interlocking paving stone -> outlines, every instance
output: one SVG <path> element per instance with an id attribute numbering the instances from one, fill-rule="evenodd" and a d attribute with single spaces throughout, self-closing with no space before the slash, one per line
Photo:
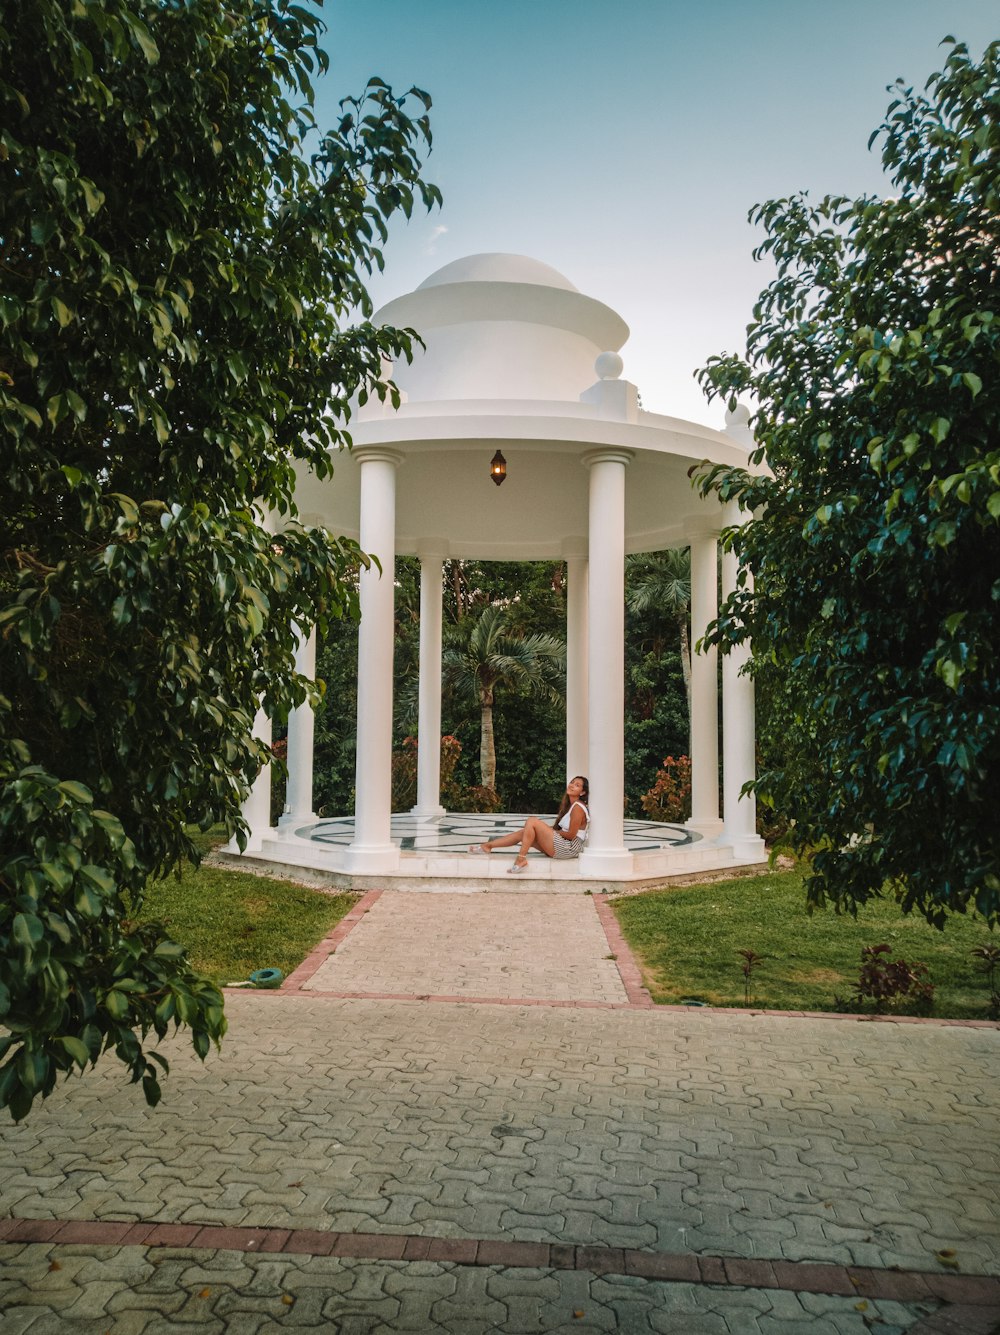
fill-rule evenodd
<path id="1" fill-rule="evenodd" d="M 200 1225 L 397 1233 L 562 1242 L 926 1270 L 941 1247 L 956 1249 L 963 1273 L 996 1273 L 1000 1264 L 1000 1176 L 982 1170 L 984 1149 L 997 1146 L 998 1112 L 985 1095 L 996 1083 L 1000 1038 L 995 1030 L 871 1025 L 766 1017 L 353 1001 L 326 998 L 233 996 L 224 1051 L 201 1066 L 180 1043 L 169 1044 L 173 1067 L 160 1108 L 148 1111 L 111 1063 L 60 1087 L 22 1126 L 6 1128 L 0 1152 L 0 1210 L 33 1215 L 33 1237 L 45 1242 L 55 1217 L 188 1224 L 175 1242 L 189 1245 Z M 856 1117 L 825 1109 L 823 1091 L 848 1087 Z M 709 1077 L 714 1088 L 705 1103 L 683 1099 Z M 72 1164 L 73 1193 L 59 1191 L 61 1163 Z M 55 1190 L 24 1192 L 30 1181 L 56 1182 Z"/>
<path id="2" fill-rule="evenodd" d="M 377 1260 L 144 1247 L 94 1247 L 85 1259 L 77 1245 L 0 1244 L 0 1272 L 9 1277 L 1 1329 L 7 1335 L 24 1330 L 108 1330 L 139 1335 L 186 1330 L 244 1332 L 322 1326 L 327 1329 L 377 1329 L 388 1332 L 445 1330 L 453 1335 L 466 1331 L 522 1332 L 526 1330 L 722 1331 L 724 1335 L 757 1335 L 779 1330 L 792 1335 L 805 1328 L 830 1335 L 863 1335 L 873 1324 L 884 1335 L 902 1330 L 935 1309 L 933 1304 L 864 1300 L 763 1289 L 721 1288 L 575 1270 L 462 1265 L 446 1261 Z M 72 1257 L 85 1260 L 87 1269 L 71 1270 Z M 66 1306 L 67 1285 L 78 1295 L 73 1306 Z"/>
<path id="3" fill-rule="evenodd" d="M 179 1041 L 167 1044 L 173 1067 L 160 1109 L 146 1110 L 112 1062 L 66 1084 L 0 1141 L 0 1213 L 27 1217 L 1 1225 L 0 1266 L 1 1335 L 72 1330 L 142 1335 L 185 1329 L 239 1332 L 301 1328 L 432 1330 L 614 1329 L 852 1335 L 877 1318 L 883 1335 L 947 1313 L 939 1304 L 976 1302 L 975 1279 L 1000 1270 L 997 1080 L 1000 1037 L 995 1029 L 864 1024 L 760 1015 L 347 1000 L 301 995 L 231 996 L 224 1052 L 202 1066 Z M 962 1273 L 938 1273 L 935 1252 L 955 1249 Z M 357 1259 L 336 1255 L 338 1233 L 356 1235 Z M 889 1265 L 922 1272 L 879 1287 Z M 996 1283 L 983 1283 L 979 1303 L 995 1301 Z M 577 1268 L 588 1255 L 603 1275 Z M 79 1226 L 52 1241 L 65 1219 Z"/>

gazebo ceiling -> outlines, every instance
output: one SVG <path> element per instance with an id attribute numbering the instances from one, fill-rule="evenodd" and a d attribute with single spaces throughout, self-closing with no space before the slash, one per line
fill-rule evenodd
<path id="1" fill-rule="evenodd" d="M 693 529 L 719 526 L 719 504 L 701 500 L 692 487 L 687 470 L 698 461 L 745 464 L 751 441 L 741 417 L 724 433 L 679 419 L 641 412 L 635 386 L 618 379 L 622 367 L 616 351 L 628 336 L 627 326 L 610 308 L 576 291 L 560 273 L 522 255 L 480 255 L 456 261 L 431 275 L 415 292 L 391 302 L 374 316 L 377 321 L 416 328 L 427 344 L 410 365 L 398 365 L 392 374 L 404 397 L 399 411 L 374 401 L 359 411 L 350 426 L 356 452 L 368 447 L 392 450 L 400 459 L 396 482 L 396 552 L 490 559 L 552 559 L 588 553 L 588 455 L 597 450 L 627 451 L 625 538 L 627 551 L 653 550 L 682 543 Z M 334 479 L 320 483 L 311 475 L 300 475 L 297 493 L 302 518 L 356 538 L 359 531 L 359 463 L 348 453 L 335 460 Z M 507 459 L 507 479 L 499 488 L 490 480 L 489 461 L 498 447 Z"/>

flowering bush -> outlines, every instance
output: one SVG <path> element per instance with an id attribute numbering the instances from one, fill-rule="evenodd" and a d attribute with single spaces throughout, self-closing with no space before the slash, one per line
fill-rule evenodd
<path id="1" fill-rule="evenodd" d="M 440 774 L 440 791 L 442 804 L 450 811 L 465 812 L 494 812 L 502 809 L 502 798 L 494 789 L 476 785 L 466 787 L 455 782 L 454 772 L 463 749 L 460 741 L 451 734 L 441 737 Z M 416 802 L 418 757 L 418 740 L 411 735 L 403 739 L 400 750 L 392 753 L 392 811 L 404 811 L 411 809 Z"/>
<path id="2" fill-rule="evenodd" d="M 691 812 L 691 762 L 689 756 L 676 757 L 668 756 L 664 759 L 662 767 L 658 770 L 654 784 L 641 800 L 641 806 L 648 816 L 657 821 L 676 823 L 689 819 Z"/>

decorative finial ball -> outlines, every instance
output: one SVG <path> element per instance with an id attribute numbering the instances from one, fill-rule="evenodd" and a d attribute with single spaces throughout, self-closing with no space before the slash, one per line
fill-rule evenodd
<path id="1" fill-rule="evenodd" d="M 606 351 L 599 354 L 595 361 L 595 370 L 600 380 L 612 380 L 617 379 L 621 376 L 624 364 L 621 357 L 617 353 L 610 351 Z"/>
<path id="2" fill-rule="evenodd" d="M 736 407 L 731 410 L 727 410 L 725 419 L 726 427 L 739 427 L 748 425 L 750 417 L 750 411 L 743 403 L 737 403 Z"/>

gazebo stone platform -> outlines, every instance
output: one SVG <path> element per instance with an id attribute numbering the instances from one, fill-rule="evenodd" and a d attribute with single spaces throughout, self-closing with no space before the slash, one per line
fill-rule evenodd
<path id="1" fill-rule="evenodd" d="M 355 819 L 349 816 L 318 820 L 264 839 L 259 850 L 239 856 L 224 852 L 216 856 L 243 869 L 263 870 L 331 889 L 461 892 L 609 893 L 652 886 L 702 872 L 766 865 L 760 856 L 739 857 L 731 844 L 720 838 L 710 839 L 682 825 L 640 820 L 624 820 L 623 841 L 632 862 L 627 877 L 600 878 L 584 875 L 578 861 L 556 861 L 532 850 L 525 873 L 508 875 L 517 848 L 503 849 L 489 855 L 468 852 L 470 845 L 484 842 L 520 827 L 527 817 L 517 813 L 479 814 L 449 813 L 430 818 L 401 812 L 391 816 L 391 837 L 399 849 L 398 868 L 391 873 L 365 874 L 346 869 L 346 855 L 355 837 Z"/>

